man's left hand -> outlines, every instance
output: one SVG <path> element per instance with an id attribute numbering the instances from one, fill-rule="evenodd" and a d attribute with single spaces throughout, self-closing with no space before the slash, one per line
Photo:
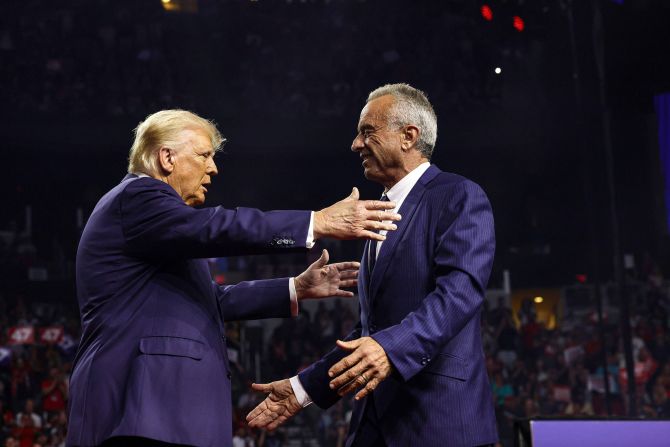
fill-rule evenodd
<path id="1" fill-rule="evenodd" d="M 354 294 L 350 291 L 342 290 L 343 288 L 354 287 L 357 285 L 357 279 L 360 263 L 356 262 L 344 262 L 327 265 L 329 258 L 328 251 L 324 249 L 320 258 L 308 267 L 308 269 L 295 278 L 296 295 L 298 300 L 313 298 L 338 297 L 352 297 Z"/>
<path id="2" fill-rule="evenodd" d="M 340 348 L 353 352 L 331 367 L 328 372 L 331 378 L 330 389 L 336 389 L 340 396 L 347 394 L 358 388 L 362 388 L 355 396 L 355 400 L 360 400 L 371 392 L 385 379 L 391 374 L 393 368 L 383 348 L 372 337 L 362 337 L 358 339 L 346 342 L 338 340 L 337 344 Z"/>

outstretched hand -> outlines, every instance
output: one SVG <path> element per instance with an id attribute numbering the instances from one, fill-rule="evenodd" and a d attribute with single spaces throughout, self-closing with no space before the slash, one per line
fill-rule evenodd
<path id="1" fill-rule="evenodd" d="M 372 337 L 360 337 L 362 338 L 346 342 L 338 340 L 337 347 L 353 352 L 339 361 L 329 369 L 328 373 L 331 378 L 330 388 L 336 390 L 339 395 L 343 396 L 357 389 L 362 388 L 355 396 L 355 400 L 360 400 L 371 392 L 385 379 L 391 374 L 393 367 L 383 348 Z"/>
<path id="2" fill-rule="evenodd" d="M 295 278 L 295 282 L 296 292 L 298 300 L 314 298 L 337 297 L 352 297 L 354 294 L 350 291 L 342 290 L 343 288 L 354 287 L 357 285 L 357 279 L 360 263 L 356 262 L 344 262 L 327 265 L 329 258 L 328 251 L 324 249 L 319 259 L 312 264 L 302 273 Z"/>
<path id="3" fill-rule="evenodd" d="M 285 379 L 267 384 L 252 384 L 252 389 L 265 393 L 269 393 L 265 400 L 258 405 L 247 415 L 246 420 L 250 427 L 255 428 L 264 428 L 270 430 L 274 430 L 291 417 L 300 411 L 302 408 L 295 396 L 289 379 Z"/>
<path id="4" fill-rule="evenodd" d="M 351 194 L 345 199 L 314 213 L 314 235 L 316 239 L 327 237 L 338 239 L 370 239 L 380 241 L 385 240 L 385 235 L 379 234 L 379 230 L 393 231 L 398 227 L 392 222 L 402 219 L 399 214 L 388 211 L 397 207 L 395 202 L 372 200 L 363 201 L 359 199 L 358 189 L 354 187 Z"/>

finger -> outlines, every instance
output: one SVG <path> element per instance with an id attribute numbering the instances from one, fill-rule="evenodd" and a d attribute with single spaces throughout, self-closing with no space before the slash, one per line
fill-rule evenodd
<path id="1" fill-rule="evenodd" d="M 357 200 L 359 199 L 359 192 L 357 188 L 355 187 L 353 187 L 351 194 L 347 197 L 348 199 Z"/>
<path id="2" fill-rule="evenodd" d="M 358 363 L 357 365 L 344 372 L 332 380 L 329 385 L 331 389 L 339 389 L 342 387 L 346 386 L 352 382 L 355 382 L 356 387 L 363 386 L 367 384 L 368 380 L 366 380 L 365 374 L 371 375 L 367 372 L 368 366 L 361 363 Z"/>
<path id="3" fill-rule="evenodd" d="M 352 279 L 356 279 L 358 277 L 359 271 L 357 270 L 348 270 L 340 273 L 339 278 L 340 282 Z"/>
<path id="4" fill-rule="evenodd" d="M 315 262 L 310 265 L 309 269 L 319 269 L 325 266 L 328 262 L 329 258 L 329 254 L 327 250 L 323 248 L 321 256 Z"/>
<path id="5" fill-rule="evenodd" d="M 350 298 L 354 296 L 354 293 L 349 291 L 339 290 L 338 290 L 331 296 L 337 297 Z"/>
<path id="6" fill-rule="evenodd" d="M 369 200 L 365 200 L 364 203 L 365 208 L 369 210 L 390 210 L 395 209 L 397 205 L 396 202 L 389 201 Z"/>
<path id="7" fill-rule="evenodd" d="M 360 387 L 359 383 L 355 381 L 352 381 L 337 389 L 337 394 L 342 397 L 354 391 Z"/>
<path id="8" fill-rule="evenodd" d="M 360 267 L 360 262 L 357 262 L 352 261 L 348 262 L 343 262 L 331 264 L 334 267 L 339 271 L 345 271 L 350 270 L 355 271 L 359 269 Z"/>
<path id="9" fill-rule="evenodd" d="M 339 388 L 354 380 L 356 380 L 365 374 L 370 366 L 363 356 L 358 355 L 354 363 L 350 367 L 335 375 L 330 382 L 330 388 L 335 389 Z M 363 386 L 367 382 L 363 376 L 361 383 Z M 349 355 L 348 357 L 353 357 L 359 353 L 355 350 L 354 354 Z M 348 359 L 348 363 L 352 363 L 352 359 Z M 335 364 L 331 369 L 335 368 Z M 371 373 L 367 373 L 369 377 Z"/>
<path id="10" fill-rule="evenodd" d="M 264 415 L 257 417 L 254 419 L 247 422 L 250 427 L 255 428 L 266 428 L 269 423 L 270 423 L 275 419 L 271 416 Z"/>
<path id="11" fill-rule="evenodd" d="M 362 389 L 354 396 L 355 400 L 359 400 L 363 398 L 372 392 L 377 386 L 380 382 L 380 380 L 376 378 L 374 378 L 368 382 L 363 389 Z"/>
<path id="12" fill-rule="evenodd" d="M 331 378 L 337 377 L 345 371 L 358 364 L 361 356 L 358 352 L 354 351 L 353 353 L 345 357 L 338 362 L 329 369 L 328 373 Z"/>
<path id="13" fill-rule="evenodd" d="M 341 280 L 339 284 L 339 288 L 341 289 L 353 287 L 357 286 L 358 282 L 358 280 L 356 279 L 351 279 L 347 280 Z"/>
<path id="14" fill-rule="evenodd" d="M 367 220 L 378 222 L 385 221 L 389 222 L 401 220 L 401 215 L 393 212 L 380 210 L 370 210 L 365 215 Z"/>
<path id="15" fill-rule="evenodd" d="M 385 241 L 386 239 L 386 235 L 375 232 L 374 231 L 362 230 L 358 235 L 359 238 L 370 239 L 368 240 Z"/>
<path id="16" fill-rule="evenodd" d="M 338 340 L 336 342 L 337 346 L 343 349 L 350 350 L 354 350 L 362 343 L 362 339 L 360 338 L 352 340 L 348 341 Z M 344 359 L 339 362 L 340 364 Z"/>
<path id="17" fill-rule="evenodd" d="M 377 231 L 382 230 L 393 231 L 397 229 L 397 225 L 393 223 L 389 222 L 385 222 L 377 220 L 367 220 L 363 222 L 364 229 L 371 230 Z"/>
<path id="18" fill-rule="evenodd" d="M 260 411 L 255 413 L 252 417 L 249 418 L 249 423 L 256 425 L 265 426 L 277 418 L 281 415 L 282 411 L 281 407 L 275 405 L 271 406 L 272 402 L 269 402 L 270 405 L 266 405 Z M 267 398 L 262 404 L 268 404 Z M 260 404 L 257 408 L 261 407 Z"/>
<path id="19" fill-rule="evenodd" d="M 247 422 L 249 422 L 255 419 L 260 415 L 268 408 L 266 400 L 264 400 L 251 411 L 250 411 L 246 417 Z"/>
<path id="20" fill-rule="evenodd" d="M 271 393 L 273 388 L 272 384 L 270 383 L 262 384 L 252 383 L 251 388 L 256 391 L 259 391 L 265 393 Z"/>
<path id="21" fill-rule="evenodd" d="M 395 226 L 394 220 L 399 220 L 394 218 L 401 215 L 397 214 L 386 213 L 382 211 L 373 211 L 365 215 L 366 219 L 363 223 L 366 229 L 381 230 L 386 230 L 394 228 Z M 393 228 L 388 226 L 393 225 Z"/>

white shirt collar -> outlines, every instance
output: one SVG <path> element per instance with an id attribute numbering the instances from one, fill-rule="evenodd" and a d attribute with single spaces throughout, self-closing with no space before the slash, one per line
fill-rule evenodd
<path id="1" fill-rule="evenodd" d="M 419 179 L 430 166 L 430 162 L 424 162 L 411 171 L 404 177 L 389 189 L 385 193 L 390 201 L 394 201 L 397 205 L 396 212 L 400 207 L 407 196 Z"/>

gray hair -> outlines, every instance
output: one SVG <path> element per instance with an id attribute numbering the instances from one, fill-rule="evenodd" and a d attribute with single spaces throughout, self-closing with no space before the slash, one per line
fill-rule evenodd
<path id="1" fill-rule="evenodd" d="M 154 175 L 159 172 L 157 154 L 160 148 L 165 145 L 172 145 L 176 144 L 181 131 L 188 129 L 196 131 L 203 131 L 209 138 L 215 152 L 219 151 L 226 141 L 218 130 L 215 123 L 186 110 L 175 109 L 171 110 L 163 110 L 150 115 L 134 129 L 135 139 L 130 151 L 129 158 L 128 173 L 144 173 L 150 175 Z"/>
<path id="2" fill-rule="evenodd" d="M 372 91 L 368 97 L 366 103 L 383 96 L 391 95 L 395 101 L 390 112 L 390 116 L 387 117 L 389 125 L 399 128 L 409 125 L 414 125 L 418 127 L 419 131 L 419 140 L 416 148 L 428 159 L 430 159 L 437 139 L 437 118 L 432 106 L 424 92 L 404 83 L 398 83 L 396 84 L 387 84 Z"/>

